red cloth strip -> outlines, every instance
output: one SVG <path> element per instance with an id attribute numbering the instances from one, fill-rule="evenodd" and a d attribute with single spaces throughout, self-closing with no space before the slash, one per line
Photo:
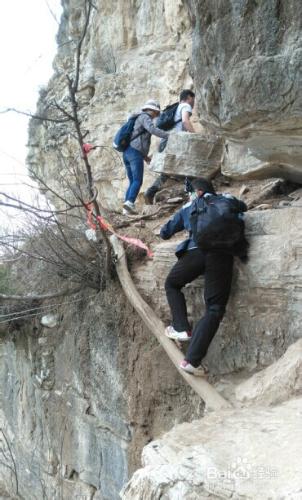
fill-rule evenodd
<path id="1" fill-rule="evenodd" d="M 108 231 L 127 243 L 142 249 L 146 251 L 149 258 L 153 258 L 153 254 L 151 250 L 139 239 L 121 235 L 119 235 L 107 221 L 101 216 L 96 216 L 96 218 L 100 228 L 106 231 Z M 93 221 L 93 205 L 94 204 L 90 203 L 85 205 L 87 212 L 87 223 L 91 229 L 96 230 L 97 226 Z"/>
<path id="2" fill-rule="evenodd" d="M 91 150 L 95 149 L 95 145 L 94 147 L 93 145 L 88 143 L 84 143 L 82 147 L 82 151 L 84 155 L 87 155 Z"/>

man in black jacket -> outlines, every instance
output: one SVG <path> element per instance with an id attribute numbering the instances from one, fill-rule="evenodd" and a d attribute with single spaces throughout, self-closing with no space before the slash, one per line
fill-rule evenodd
<path id="1" fill-rule="evenodd" d="M 191 223 L 192 202 L 185 204 L 161 229 L 160 235 L 164 240 L 168 239 L 176 233 L 185 229 L 189 231 L 189 237 L 177 247 L 176 252 L 178 261 L 171 270 L 165 282 L 165 289 L 172 316 L 172 325 L 166 328 L 165 334 L 172 339 L 182 341 L 191 341 L 185 358 L 179 366 L 188 373 L 194 374 L 203 359 L 224 315 L 231 288 L 233 265 L 233 256 L 232 252 L 212 251 L 204 251 L 199 248 L 193 238 Z M 206 309 L 205 314 L 196 324 L 192 333 L 188 319 L 185 298 L 182 292 L 183 287 L 201 275 L 204 275 L 205 279 L 204 297 Z M 194 190 L 193 196 L 198 198 L 216 195 L 212 184 L 203 178 L 191 182 Z M 229 195 L 223 195 L 232 199 L 239 217 L 247 208 L 244 203 Z M 243 261 L 245 256 L 243 252 L 241 256 Z"/>

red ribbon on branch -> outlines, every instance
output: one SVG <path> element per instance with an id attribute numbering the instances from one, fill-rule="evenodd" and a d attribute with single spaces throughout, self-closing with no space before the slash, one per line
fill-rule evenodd
<path id="1" fill-rule="evenodd" d="M 82 151 L 83 155 L 87 156 L 90 152 L 96 148 L 97 147 L 93 145 L 88 143 L 84 143 L 82 147 Z"/>
<path id="2" fill-rule="evenodd" d="M 106 221 L 102 216 L 95 216 L 95 217 L 100 228 L 106 231 L 110 232 L 123 241 L 146 251 L 149 258 L 153 258 L 153 254 L 151 250 L 139 239 L 126 236 L 120 235 L 115 231 L 111 224 Z M 93 210 L 93 205 L 94 204 L 90 203 L 85 205 L 87 212 L 87 223 L 91 229 L 96 230 L 98 225 L 94 223 L 93 218 L 94 217 Z"/>

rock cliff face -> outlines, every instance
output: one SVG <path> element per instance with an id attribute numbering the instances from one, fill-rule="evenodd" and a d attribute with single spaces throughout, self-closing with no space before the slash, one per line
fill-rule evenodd
<path id="1" fill-rule="evenodd" d="M 301 249 L 302 245 L 301 190 L 285 199 L 253 210 L 246 217 L 251 249 L 248 265 L 236 264 L 232 294 L 227 314 L 206 358 L 211 372 L 210 382 L 234 405 L 232 409 L 203 416 L 203 403 L 188 388 L 122 296 L 121 290 L 115 283 L 104 295 L 76 296 L 78 302 L 57 308 L 59 323 L 50 330 L 38 321 L 13 324 L 1 331 L 1 388 L 0 438 L 7 462 L 0 466 L 0 486 L 13 497 L 18 479 L 19 491 L 25 498 L 78 498 L 114 500 L 121 494 L 125 500 L 228 498 L 301 498 L 300 436 L 301 386 L 298 380 L 301 370 Z M 89 155 L 101 205 L 112 212 L 120 209 L 126 183 L 121 158 L 109 149 L 113 135 L 128 113 L 138 108 L 150 97 L 160 100 L 162 105 L 174 102 L 180 89 L 194 85 L 197 95 L 196 134 L 173 134 L 164 153 L 153 156 L 152 170 L 170 174 L 214 177 L 220 169 L 229 178 L 222 181 L 233 190 L 232 179 L 245 179 L 249 190 L 249 178 L 264 179 L 256 185 L 258 204 L 264 202 L 266 194 L 282 184 L 282 179 L 267 179 L 274 176 L 302 182 L 301 157 L 301 24 L 299 0 L 113 0 L 95 0 L 90 26 L 82 47 L 79 97 L 79 114 L 87 142 L 101 146 Z M 33 173 L 44 180 L 43 190 L 53 203 L 52 189 L 67 196 L 75 174 L 85 185 L 73 124 L 33 121 L 30 126 L 28 163 Z M 81 34 L 85 12 L 83 0 L 62 0 L 64 11 L 58 36 L 59 46 L 51 82 L 41 93 L 37 111 L 44 113 L 54 106 L 69 106 L 66 73 L 73 77 L 75 64 L 75 42 Z M 132 263 L 131 272 L 139 291 L 165 321 L 170 320 L 164 293 L 164 278 L 173 262 L 176 239 L 163 243 L 156 237 L 163 217 L 151 221 L 144 233 L 156 253 L 153 260 Z M 202 279 L 185 289 L 192 321 L 201 315 Z M 126 484 L 139 465 L 142 446 L 154 439 L 143 452 L 143 468 Z M 145 186 L 155 175 L 146 171 Z M 163 432 L 186 420 L 163 437 Z M 130 226 L 140 237 L 141 227 Z"/>
<path id="2" fill-rule="evenodd" d="M 194 25 L 192 62 L 194 79 L 202 122 L 227 138 L 226 161 L 225 172 L 229 175 L 240 176 L 257 174 L 261 164 L 268 162 L 274 166 L 275 176 L 280 165 L 284 173 L 290 177 L 301 181 L 301 77 L 302 23 L 301 16 L 296 14 L 302 9 L 299 0 L 273 0 L 269 1 L 243 0 L 212 1 L 208 0 L 190 0 L 191 19 Z M 244 168 L 244 155 L 258 159 L 250 169 Z"/>
<path id="3" fill-rule="evenodd" d="M 0 486 L 13 497 L 16 492 L 16 478 L 22 498 L 53 498 L 117 499 L 121 488 L 138 465 L 142 446 L 171 426 L 171 422 L 185 421 L 202 414 L 203 406 L 180 378 L 164 353 L 143 328 L 139 319 L 125 302 L 119 287 L 113 287 L 96 295 L 86 293 L 63 302 L 57 309 L 60 319 L 53 328 L 42 327 L 39 317 L 33 322 L 13 322 L 8 329 L 2 331 L 0 344 L 1 362 L 0 378 L 2 382 L 0 395 L 1 401 L 0 426 L 4 433 L 0 442 L 5 455 L 1 463 Z M 4 441 L 4 434 L 7 440 L 13 455 Z M 13 458 L 16 464 L 16 475 L 13 466 Z"/>
<path id="4" fill-rule="evenodd" d="M 138 2 L 133 0 L 105 2 L 99 0 L 93 13 L 91 25 L 83 45 L 79 96 L 82 127 L 90 132 L 85 139 L 94 144 L 105 146 L 96 150 L 90 158 L 97 187 L 104 206 L 119 209 L 126 187 L 124 171 L 119 155 L 113 152 L 111 146 L 115 133 L 131 112 L 139 109 L 150 98 L 157 99 L 163 106 L 176 101 L 180 90 L 192 86 L 192 80 L 189 74 L 189 61 L 191 53 L 191 27 L 188 8 L 183 0 L 146 0 Z M 43 126 L 33 123 L 29 141 L 30 146 L 28 160 L 34 171 L 39 172 L 46 182 L 60 190 L 60 180 L 57 173 L 70 175 L 70 170 L 78 160 L 78 147 L 72 140 L 73 126 L 67 123 L 61 126 L 49 124 Z M 59 37 L 60 48 L 54 64 L 55 74 L 40 102 L 39 106 L 43 108 L 45 102 L 56 100 L 60 104 L 66 104 L 68 92 L 66 72 L 73 74 L 75 53 L 73 39 L 77 40 L 82 32 L 84 11 L 82 0 L 63 3 L 64 11 Z M 154 178 L 146 172 L 145 185 Z"/>
<path id="5" fill-rule="evenodd" d="M 19 491 L 25 498 L 77 498 L 116 499 L 122 486 L 140 462 L 140 452 L 144 444 L 177 421 L 189 420 L 202 414 L 203 405 L 180 379 L 162 351 L 144 330 L 140 321 L 122 300 L 118 301 L 121 310 L 114 309 L 98 298 L 84 299 L 77 307 L 64 310 L 64 322 L 53 329 L 42 328 L 39 322 L 4 332 L 1 343 L 1 427 L 5 430 L 17 463 Z M 103 206 L 119 210 L 126 184 L 124 171 L 119 156 L 111 151 L 113 135 L 130 112 L 140 108 L 148 98 L 158 99 L 163 106 L 176 101 L 180 90 L 193 84 L 188 70 L 191 51 L 190 22 L 187 5 L 182 1 L 161 0 L 151 1 L 109 1 L 97 0 L 82 48 L 79 99 L 79 113 L 83 129 L 89 131 L 86 141 L 110 148 L 98 148 L 90 157 L 96 183 Z M 82 179 L 79 158 L 80 152 L 74 137 L 74 124 L 32 121 L 30 126 L 28 164 L 32 171 L 46 183 L 41 188 L 52 202 L 59 203 L 50 190 L 69 196 L 66 181 L 72 184 L 74 171 Z M 63 0 L 63 14 L 58 36 L 59 49 L 54 64 L 54 74 L 47 88 L 42 90 L 37 111 L 45 114 L 46 106 L 57 104 L 69 108 L 66 73 L 73 77 L 75 64 L 75 44 L 82 32 L 85 10 L 85 0 Z M 12 495 L 16 492 L 14 473 L 3 465 L 1 475 L 5 489 Z M 111 320 L 105 320 L 103 310 L 110 311 Z M 155 176 L 146 173 L 146 184 Z M 123 294 L 120 289 L 112 294 Z M 125 320 L 131 318 L 131 327 Z"/>
<path id="6" fill-rule="evenodd" d="M 260 407 L 238 411 L 228 410 L 208 415 L 199 421 L 174 427 L 164 438 L 153 442 L 144 449 L 143 458 L 144 469 L 137 471 L 128 485 L 124 488 L 122 496 L 123 500 L 159 499 L 172 500 L 184 499 L 193 500 L 240 498 L 253 500 L 291 498 L 297 499 L 301 497 L 301 482 L 298 478 L 301 473 L 301 464 L 302 440 L 300 435 L 294 436 L 299 424 L 301 409 L 301 397 L 271 409 Z M 284 450 L 284 442 L 288 444 Z"/>
<path id="7" fill-rule="evenodd" d="M 211 374 L 224 373 L 224 377 L 214 383 L 233 403 L 234 409 L 205 416 L 201 421 L 175 428 L 161 439 L 147 446 L 142 455 L 143 466 L 123 490 L 122 499 L 173 499 L 230 498 L 262 499 L 300 498 L 302 489 L 296 459 L 301 453 L 301 440 L 297 437 L 297 418 L 300 413 L 301 393 L 299 378 L 301 359 L 301 338 L 301 310 L 300 305 L 301 282 L 299 258 L 301 243 L 300 209 L 288 208 L 280 203 L 284 210 L 255 211 L 246 217 L 251 246 L 251 259 L 246 267 L 238 266 L 228 312 L 207 356 Z M 301 42 L 301 18 L 295 15 L 301 9 L 300 2 L 234 0 L 222 1 L 190 0 L 193 35 L 192 72 L 197 92 L 201 123 L 208 130 L 224 139 L 223 173 L 233 179 L 264 179 L 273 175 L 301 182 Z M 164 243 L 157 247 L 152 270 L 145 269 L 145 275 L 158 273 L 157 284 L 172 262 L 171 250 L 176 243 Z M 191 308 L 190 313 L 194 318 L 201 283 L 196 283 L 186 291 Z M 166 314 L 159 297 L 154 306 Z M 251 371 L 270 365 L 243 381 Z M 284 442 L 293 443 L 293 449 L 284 446 Z M 142 293 L 149 294 L 141 283 Z"/>

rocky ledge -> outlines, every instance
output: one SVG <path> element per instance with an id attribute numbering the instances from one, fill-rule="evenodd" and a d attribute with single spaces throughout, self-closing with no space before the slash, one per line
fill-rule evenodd
<path id="1" fill-rule="evenodd" d="M 151 443 L 144 448 L 142 459 L 143 468 L 137 471 L 121 493 L 122 500 L 191 500 L 240 498 L 253 500 L 278 499 L 300 499 L 302 495 L 302 464 L 300 459 L 302 452 L 302 436 L 300 430 L 302 407 L 302 399 L 298 398 L 272 408 L 259 407 L 244 409 L 226 410 L 207 415 L 202 420 L 176 426 L 161 438 Z"/>

